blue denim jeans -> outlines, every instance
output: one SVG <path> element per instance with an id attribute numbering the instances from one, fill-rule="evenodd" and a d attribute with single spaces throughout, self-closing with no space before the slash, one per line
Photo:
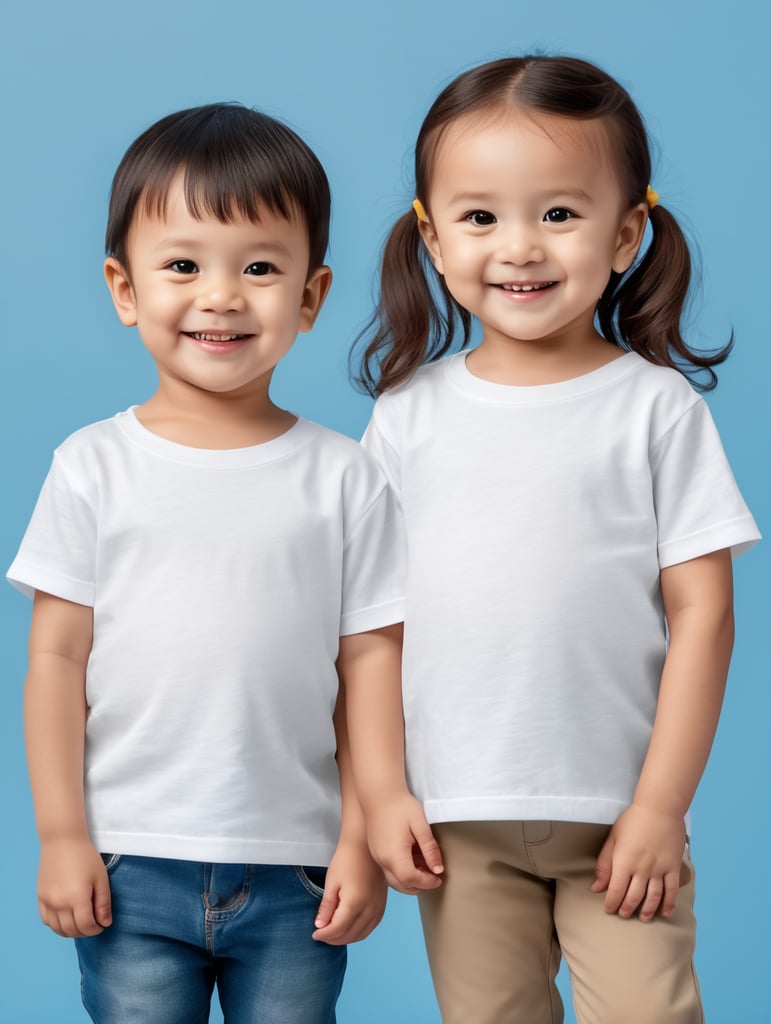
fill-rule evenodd
<path id="1" fill-rule="evenodd" d="M 95 1024 L 206 1024 L 215 984 L 227 1024 L 335 1024 L 335 1007 L 345 973 L 346 949 L 311 940 L 315 914 L 323 892 L 325 869 L 270 865 L 214 864 L 131 856 L 105 856 L 112 891 L 113 924 L 98 936 L 76 940 L 84 1006 Z"/>

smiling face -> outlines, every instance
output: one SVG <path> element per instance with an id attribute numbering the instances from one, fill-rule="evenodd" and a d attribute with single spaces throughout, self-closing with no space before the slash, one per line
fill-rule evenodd
<path id="1" fill-rule="evenodd" d="M 453 122 L 437 145 L 428 197 L 428 223 L 421 223 L 421 232 L 436 267 L 456 301 L 480 320 L 484 332 L 480 352 L 504 359 L 533 350 L 563 353 L 596 348 L 599 337 L 593 326 L 595 308 L 613 270 L 621 273 L 630 267 L 641 241 L 648 213 L 644 203 L 631 208 L 624 199 L 612 166 L 606 131 L 601 123 L 544 115 L 535 120 L 526 111 L 492 112 L 486 121 L 473 114 Z"/>
<path id="2" fill-rule="evenodd" d="M 163 217 L 151 215 L 139 203 L 127 240 L 127 268 L 111 257 L 105 262 L 105 274 L 121 321 L 128 326 L 137 326 L 143 342 L 156 363 L 159 375 L 159 393 L 173 401 L 174 396 L 190 398 L 201 392 L 268 400 L 268 387 L 275 366 L 290 349 L 298 332 L 310 331 L 332 278 L 326 266 L 309 273 L 309 245 L 306 227 L 299 218 L 288 220 L 262 208 L 258 222 L 237 215 L 227 224 L 210 215 L 197 220 L 187 208 L 180 176 L 171 185 Z"/>

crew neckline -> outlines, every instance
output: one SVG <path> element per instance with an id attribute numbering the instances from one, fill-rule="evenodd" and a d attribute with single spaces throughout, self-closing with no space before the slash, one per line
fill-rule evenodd
<path id="1" fill-rule="evenodd" d="M 446 374 L 450 383 L 458 390 L 468 395 L 484 400 L 506 404 L 537 404 L 564 400 L 588 394 L 613 384 L 635 370 L 642 358 L 634 352 L 627 352 L 598 368 L 580 376 L 559 382 L 537 385 L 512 385 L 493 382 L 472 374 L 465 361 L 470 352 L 464 350 L 444 360 Z"/>
<path id="2" fill-rule="evenodd" d="M 116 415 L 115 420 L 119 428 L 133 443 L 159 457 L 182 464 L 207 468 L 236 469 L 260 465 L 280 459 L 303 444 L 308 436 L 311 426 L 309 421 L 299 418 L 287 431 L 275 438 L 260 444 L 234 449 L 202 449 L 183 445 L 155 434 L 142 424 L 136 414 L 137 406 L 133 406 Z"/>

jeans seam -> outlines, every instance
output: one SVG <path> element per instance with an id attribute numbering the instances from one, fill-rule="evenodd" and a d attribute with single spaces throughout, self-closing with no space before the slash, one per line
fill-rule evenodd
<path id="1" fill-rule="evenodd" d="M 206 949 L 210 954 L 214 954 L 214 929 L 217 924 L 222 924 L 231 919 L 245 906 L 250 894 L 253 872 L 253 865 L 247 864 L 244 871 L 244 878 L 240 892 L 229 904 L 221 908 L 208 906 L 208 897 L 213 894 L 206 890 L 202 895 L 205 912 L 205 921 Z M 209 874 L 209 883 L 212 878 Z"/>

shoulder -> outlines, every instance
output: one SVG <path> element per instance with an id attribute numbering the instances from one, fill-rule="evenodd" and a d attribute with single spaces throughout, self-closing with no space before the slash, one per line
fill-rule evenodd
<path id="1" fill-rule="evenodd" d="M 110 418 L 95 422 L 80 428 L 68 436 L 55 450 L 55 454 L 65 458 L 76 457 L 80 454 L 95 450 L 110 444 L 114 444 L 116 440 L 121 438 L 120 421 L 131 413 L 127 411 L 116 414 Z"/>
<path id="2" fill-rule="evenodd" d="M 465 350 L 436 361 L 423 365 L 405 382 L 382 394 L 375 403 L 375 408 L 388 408 L 394 405 L 406 405 L 417 400 L 439 388 L 444 388 L 448 367 L 452 366 L 456 360 L 464 360 L 467 353 Z"/>
<path id="3" fill-rule="evenodd" d="M 673 368 L 660 366 L 649 362 L 635 353 L 628 353 L 626 357 L 632 370 L 627 376 L 627 414 L 632 417 L 636 410 L 650 419 L 652 438 L 665 434 L 683 418 L 693 411 L 708 415 L 706 403 L 684 375 Z"/>
<path id="4" fill-rule="evenodd" d="M 400 440 L 417 428 L 418 420 L 432 421 L 436 406 L 442 404 L 450 390 L 448 385 L 457 360 L 465 360 L 466 350 L 420 367 L 409 380 L 384 393 L 376 400 L 370 424 L 395 446 L 400 447 Z"/>
<path id="5" fill-rule="evenodd" d="M 345 483 L 344 493 L 362 489 L 368 492 L 383 490 L 386 483 L 385 477 L 377 461 L 358 441 L 331 429 L 309 420 L 303 420 L 306 456 L 315 468 L 327 478 Z"/>

